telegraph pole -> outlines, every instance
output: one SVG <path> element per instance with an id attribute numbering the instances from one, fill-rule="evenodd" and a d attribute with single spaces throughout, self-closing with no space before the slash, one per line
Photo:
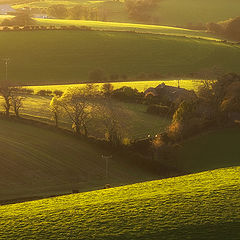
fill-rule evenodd
<path id="1" fill-rule="evenodd" d="M 8 80 L 8 64 L 10 60 L 10 58 L 4 58 L 3 60 L 5 64 L 5 79 L 7 83 Z"/>
<path id="2" fill-rule="evenodd" d="M 106 156 L 102 155 L 102 159 L 105 160 L 105 176 L 108 180 L 109 176 L 109 160 L 112 159 L 112 156 Z"/>

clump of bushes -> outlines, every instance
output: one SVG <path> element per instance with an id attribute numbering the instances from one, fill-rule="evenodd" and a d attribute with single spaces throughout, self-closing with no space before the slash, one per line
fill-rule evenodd
<path id="1" fill-rule="evenodd" d="M 209 23 L 206 25 L 208 30 L 209 31 L 219 35 L 222 35 L 231 40 L 239 41 L 240 39 L 240 15 L 239 17 L 216 23 Z"/>
<path id="2" fill-rule="evenodd" d="M 157 104 L 151 104 L 153 105 L 149 105 L 147 108 L 147 113 L 158 115 L 162 117 L 166 117 L 170 115 L 172 112 L 170 108 L 170 107 Z"/>
<path id="3" fill-rule="evenodd" d="M 139 92 L 137 89 L 134 89 L 130 87 L 125 86 L 123 87 L 122 87 L 113 91 L 112 93 L 112 97 L 117 99 L 121 101 L 123 101 L 139 103 L 143 102 L 144 96 L 144 94 Z"/>
<path id="4" fill-rule="evenodd" d="M 7 19 L 4 19 L 1 25 L 4 26 L 20 26 L 33 25 L 35 24 L 35 20 L 33 20 L 28 12 L 24 11 L 19 11 L 21 12 L 17 12 L 15 17 Z"/>
<path id="5" fill-rule="evenodd" d="M 39 90 L 37 93 L 37 95 L 42 96 L 51 96 L 53 92 L 50 90 Z"/>
<path id="6" fill-rule="evenodd" d="M 63 95 L 63 91 L 59 90 L 54 90 L 53 93 L 55 95 L 58 97 L 61 97 Z"/>

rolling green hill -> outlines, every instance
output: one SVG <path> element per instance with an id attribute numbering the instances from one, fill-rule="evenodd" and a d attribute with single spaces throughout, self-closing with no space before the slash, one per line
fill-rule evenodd
<path id="1" fill-rule="evenodd" d="M 88 80 L 89 72 L 97 68 L 101 68 L 108 74 L 125 74 L 131 77 L 143 72 L 148 73 L 155 73 L 176 75 L 183 74 L 187 74 L 214 66 L 218 66 L 228 72 L 239 72 L 238 60 L 240 56 L 240 46 L 236 45 L 230 45 L 214 41 L 210 41 L 176 36 L 162 36 L 150 34 L 138 34 L 123 32 L 80 31 L 37 31 L 29 32 L 20 31 L 16 32 L 0 32 L 0 47 L 1 55 L 10 57 L 11 61 L 9 65 L 9 79 L 18 84 L 33 85 L 68 83 L 79 83 Z M 1 64 L 0 73 L 0 77 L 4 78 L 4 64 Z"/>
<path id="2" fill-rule="evenodd" d="M 182 28 L 163 26 L 155 25 L 130 23 L 112 22 L 95 21 L 77 20 L 50 19 L 35 19 L 37 24 L 40 25 L 44 25 L 49 26 L 47 25 L 56 26 L 86 26 L 90 27 L 94 29 L 102 30 L 123 31 L 133 31 L 143 33 L 148 33 L 161 34 L 177 36 L 185 36 L 195 38 L 202 38 L 210 40 L 219 40 L 219 38 L 210 33 L 206 31 L 202 31 L 186 29 Z"/>
<path id="3" fill-rule="evenodd" d="M 134 166 L 130 166 L 124 161 L 118 157 L 113 155 L 113 159 L 109 163 L 109 168 L 110 174 L 109 179 L 105 179 L 105 161 L 101 158 L 102 154 L 110 154 L 100 148 L 74 138 L 73 136 L 21 123 L 0 120 L 0 200 L 37 196 L 48 196 L 53 194 L 68 193 L 75 188 L 81 191 L 92 189 L 101 188 L 107 183 L 119 185 L 131 182 L 136 182 L 154 178 L 154 176 L 140 170 Z"/>
<path id="4" fill-rule="evenodd" d="M 239 16 L 240 1 L 236 0 L 213 0 L 209 1 L 205 0 L 161 0 L 158 8 L 159 9 L 155 10 L 155 15 L 158 16 L 160 24 L 176 26 L 177 25 L 185 25 L 191 23 L 195 24 L 200 23 L 214 22 L 226 20 L 235 17 Z M 132 21 L 128 16 L 123 3 L 115 2 L 110 2 L 106 0 L 107 4 L 103 4 L 104 1 L 78 0 L 48 0 L 42 1 L 38 0 L 36 1 L 29 1 L 25 3 L 22 0 L 21 4 L 13 6 L 16 8 L 20 8 L 28 6 L 31 7 L 44 8 L 54 4 L 63 4 L 67 7 L 72 7 L 77 4 L 89 4 L 92 6 L 98 6 L 103 5 L 107 9 L 109 14 L 107 18 L 108 20 L 126 22 Z"/>
<path id="5" fill-rule="evenodd" d="M 195 137 L 191 139 L 187 140 L 182 143 L 178 153 L 178 167 L 187 171 L 194 172 L 201 171 L 223 167 L 238 166 L 240 165 L 240 150 L 239 146 L 240 138 L 240 128 L 229 128 L 231 129 L 226 129 L 209 132 Z"/>
<path id="6" fill-rule="evenodd" d="M 214 0 L 209 1 L 207 0 L 181 0 L 183 1 L 175 0 L 165 0 L 160 3 L 159 12 L 161 24 L 168 25 L 183 25 L 191 23 L 199 23 L 216 22 L 226 20 L 230 18 L 236 17 L 240 15 L 238 10 L 240 7 L 240 2 L 236 0 L 220 0 L 222 1 Z"/>
<path id="7" fill-rule="evenodd" d="M 125 239 L 158 240 L 198 239 L 235 240 L 240 238 L 239 226 L 240 222 L 240 166 L 235 168 L 221 169 L 180 177 L 138 184 L 116 188 L 48 199 L 5 206 L 0 206 L 0 230 L 2 239 L 76 239 L 121 240 Z"/>

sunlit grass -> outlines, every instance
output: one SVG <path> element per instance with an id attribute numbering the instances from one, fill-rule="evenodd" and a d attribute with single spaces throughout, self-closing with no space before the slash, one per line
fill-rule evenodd
<path id="1" fill-rule="evenodd" d="M 164 26 L 155 25 L 139 24 L 130 23 L 108 22 L 97 21 L 75 20 L 71 20 L 51 19 L 37 19 L 37 22 L 41 25 L 46 25 L 65 26 L 69 26 L 73 25 L 78 26 L 88 26 L 93 28 L 94 29 L 98 29 L 122 31 L 133 31 L 146 33 L 150 33 L 163 34 L 177 36 L 184 36 L 192 38 L 196 38 L 200 37 L 204 39 L 211 40 L 219 40 L 219 38 L 217 38 L 211 34 L 206 32 L 207 31 L 199 31 L 181 28 Z"/>
<path id="2" fill-rule="evenodd" d="M 1 235 L 6 239 L 82 239 L 106 239 L 110 240 L 121 239 L 147 239 L 214 239 L 219 240 L 223 239 L 234 240 L 240 238 L 239 226 L 240 220 L 240 177 L 240 167 L 223 169 L 180 177 L 138 184 L 116 188 L 66 196 L 0 207 L 0 227 Z"/>
<path id="3" fill-rule="evenodd" d="M 127 137 L 132 140 L 142 138 L 146 138 L 148 134 L 155 135 L 160 132 L 164 131 L 169 124 L 171 120 L 167 118 L 160 117 L 156 115 L 152 115 L 147 113 L 147 107 L 146 105 L 131 103 L 120 103 L 116 103 L 121 106 L 127 114 L 128 118 L 124 121 L 126 138 Z M 20 111 L 20 115 L 26 118 L 44 122 L 52 125 L 53 123 L 52 114 L 49 108 L 51 97 L 32 96 L 28 96 L 23 102 L 23 107 Z M 98 125 L 92 124 L 89 130 L 89 134 L 100 138 L 104 138 L 104 133 L 100 130 Z M 70 121 L 67 116 L 61 116 L 59 120 L 60 127 L 72 130 L 72 125 Z M 2 104 L 4 99 L 0 98 L 0 111 L 5 111 Z"/>
<path id="4" fill-rule="evenodd" d="M 147 81 L 135 81 L 127 82 L 129 81 L 123 82 L 110 82 L 114 87 L 115 90 L 124 86 L 135 88 L 140 92 L 144 92 L 147 89 L 151 87 L 157 87 L 159 84 L 164 83 L 169 86 L 171 86 L 178 87 L 178 83 L 179 83 L 181 88 L 184 88 L 190 90 L 198 90 L 198 87 L 202 85 L 201 80 L 192 80 L 188 79 L 190 80 L 169 80 L 163 81 L 165 80 Z M 67 84 L 65 85 L 53 85 L 33 86 L 27 86 L 27 88 L 33 89 L 35 93 L 36 93 L 41 90 L 48 90 L 52 91 L 59 90 L 63 91 L 63 92 L 69 88 L 80 87 L 84 87 L 87 85 L 85 84 Z M 98 89 L 101 90 L 102 86 L 106 83 L 94 83 L 92 84 L 98 86 Z"/>

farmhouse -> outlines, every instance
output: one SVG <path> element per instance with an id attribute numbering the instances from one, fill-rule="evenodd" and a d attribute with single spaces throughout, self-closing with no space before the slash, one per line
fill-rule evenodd
<path id="1" fill-rule="evenodd" d="M 167 102 L 177 104 L 183 101 L 184 100 L 192 100 L 196 98 L 194 91 L 190 91 L 183 88 L 170 86 L 165 85 L 165 83 L 161 83 L 155 88 L 152 87 L 147 89 L 144 93 L 145 97 L 157 97 L 162 100 L 160 101 Z"/>

